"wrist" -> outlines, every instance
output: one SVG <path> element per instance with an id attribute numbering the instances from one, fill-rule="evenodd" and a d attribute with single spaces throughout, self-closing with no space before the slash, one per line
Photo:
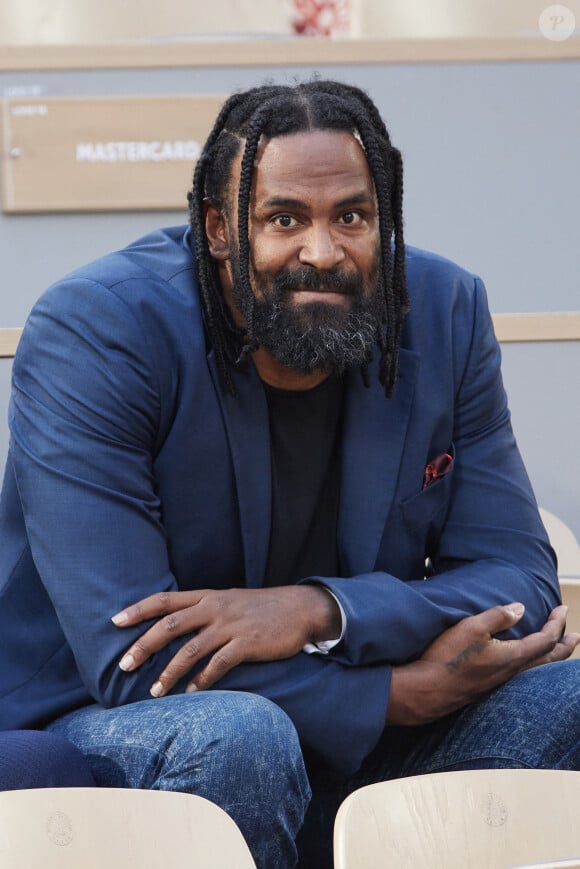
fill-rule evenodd
<path id="1" fill-rule="evenodd" d="M 418 726 L 429 723 L 441 717 L 443 713 L 439 711 L 437 700 L 437 681 L 434 674 L 425 671 L 420 662 L 392 667 L 391 680 L 386 720 L 388 724 L 403 726 Z"/>
<path id="2" fill-rule="evenodd" d="M 321 585 L 305 585 L 301 587 L 311 592 L 311 600 L 307 603 L 309 607 L 310 620 L 308 642 L 317 643 L 334 640 L 341 637 L 343 626 L 342 613 L 339 605 L 333 595 Z"/>

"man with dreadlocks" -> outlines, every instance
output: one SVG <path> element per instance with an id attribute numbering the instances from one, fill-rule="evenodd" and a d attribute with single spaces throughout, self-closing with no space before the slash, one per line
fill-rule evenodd
<path id="1" fill-rule="evenodd" d="M 331 829 L 338 802 L 353 788 L 375 780 L 443 769 L 504 766 L 579 768 L 579 662 L 567 661 L 580 638 L 566 633 L 553 558 L 514 439 L 499 370 L 499 355 L 481 281 L 446 260 L 403 245 L 402 161 L 372 100 L 356 87 L 316 79 L 292 86 L 270 85 L 235 94 L 225 103 L 196 166 L 190 201 L 191 226 L 160 230 L 56 283 L 37 303 L 25 328 L 14 366 L 10 451 L 2 498 L 0 727 L 46 727 L 69 738 L 87 755 L 98 784 L 199 792 L 223 806 L 239 824 L 260 867 L 292 867 L 300 852 L 300 866 L 331 867 Z"/>

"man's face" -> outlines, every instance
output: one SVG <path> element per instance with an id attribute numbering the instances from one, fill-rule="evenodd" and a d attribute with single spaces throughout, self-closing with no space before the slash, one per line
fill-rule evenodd
<path id="1" fill-rule="evenodd" d="M 375 192 L 364 151 L 358 141 L 349 132 L 315 131 L 274 138 L 260 147 L 251 196 L 249 222 L 251 297 L 240 279 L 235 205 L 241 160 L 236 163 L 232 175 L 233 201 L 227 228 L 229 239 L 229 302 L 239 323 L 247 319 L 254 299 L 253 324 L 255 339 L 284 365 L 296 371 L 330 370 L 339 371 L 364 363 L 376 339 L 382 308 L 377 290 L 379 253 L 378 209 Z"/>

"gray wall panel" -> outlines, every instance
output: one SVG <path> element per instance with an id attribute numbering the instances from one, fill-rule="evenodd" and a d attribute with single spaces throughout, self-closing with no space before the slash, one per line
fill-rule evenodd
<path id="1" fill-rule="evenodd" d="M 580 452 L 579 448 L 580 416 L 579 384 L 580 370 L 580 342 L 554 342 L 502 345 L 504 383 L 508 394 L 514 429 L 520 450 L 532 481 L 538 502 L 566 522 L 580 540 L 580 498 L 578 484 L 580 477 Z"/>

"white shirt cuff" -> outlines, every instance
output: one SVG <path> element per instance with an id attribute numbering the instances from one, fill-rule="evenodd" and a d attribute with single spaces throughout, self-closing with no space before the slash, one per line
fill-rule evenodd
<path id="1" fill-rule="evenodd" d="M 334 594 L 328 588 L 324 587 L 327 592 L 334 598 L 339 608 L 341 616 L 341 632 L 339 637 L 335 639 L 321 641 L 314 643 L 306 643 L 303 647 L 303 651 L 308 654 L 320 654 L 327 655 L 343 638 L 346 627 L 346 616 L 343 608 L 341 604 Z"/>

